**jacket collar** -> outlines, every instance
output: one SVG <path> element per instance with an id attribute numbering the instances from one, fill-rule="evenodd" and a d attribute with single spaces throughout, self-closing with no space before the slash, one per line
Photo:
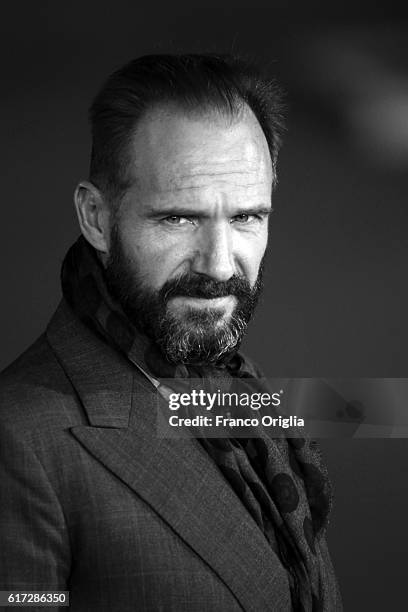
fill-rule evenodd
<path id="1" fill-rule="evenodd" d="M 47 338 L 62 367 L 76 390 L 86 411 L 90 424 L 97 427 L 127 427 L 129 423 L 134 373 L 134 366 L 118 352 L 111 348 L 107 343 L 100 339 L 77 318 L 64 300 L 62 300 L 48 326 L 46 332 Z M 141 384 L 147 387 L 147 383 L 141 380 Z"/>
<path id="2" fill-rule="evenodd" d="M 290 608 L 289 592 L 285 570 L 263 535 L 217 467 L 195 439 L 187 437 L 178 440 L 158 437 L 156 421 L 159 397 L 154 388 L 134 366 L 97 337 L 78 320 L 63 301 L 47 328 L 47 338 L 87 413 L 90 425 L 71 427 L 71 432 L 90 453 L 154 509 L 162 518 L 212 569 L 227 586 L 244 609 L 248 611 L 267 610 L 286 610 Z"/>

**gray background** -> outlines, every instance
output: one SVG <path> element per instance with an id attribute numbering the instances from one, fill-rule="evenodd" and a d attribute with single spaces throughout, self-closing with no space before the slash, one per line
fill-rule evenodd
<path id="1" fill-rule="evenodd" d="M 65 252 L 78 233 L 72 205 L 72 192 L 78 179 L 87 177 L 89 142 L 86 107 L 108 73 L 135 55 L 155 52 L 200 51 L 237 51 L 263 60 L 288 91 L 288 130 L 279 163 L 279 187 L 275 192 L 264 297 L 245 343 L 245 350 L 259 362 L 268 377 L 407 377 L 407 326 L 403 313 L 408 308 L 408 295 L 405 269 L 408 255 L 405 177 L 408 166 L 408 22 L 386 19 L 386 6 L 359 3 L 370 18 L 355 14 L 352 2 L 328 13 L 324 2 L 289 3 L 185 2 L 176 4 L 149 2 L 17 2 L 1 10 L 1 107 L 2 187 L 0 261 L 2 283 L 0 368 L 4 367 L 40 334 L 59 299 L 59 268 Z M 405 480 L 408 440 L 327 440 L 322 443 L 337 496 L 329 536 L 347 610 L 402 609 L 405 594 L 408 499 Z"/>

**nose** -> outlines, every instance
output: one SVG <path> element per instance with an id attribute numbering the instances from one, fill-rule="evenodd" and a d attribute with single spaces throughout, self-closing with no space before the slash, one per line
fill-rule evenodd
<path id="1" fill-rule="evenodd" d="M 217 224 L 211 227 L 203 227 L 199 236 L 192 265 L 192 271 L 201 274 L 208 276 L 218 281 L 224 281 L 229 280 L 234 273 L 234 267 L 231 230 L 228 224 Z"/>

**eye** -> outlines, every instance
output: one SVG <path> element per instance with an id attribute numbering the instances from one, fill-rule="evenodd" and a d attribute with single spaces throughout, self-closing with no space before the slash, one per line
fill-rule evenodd
<path id="1" fill-rule="evenodd" d="M 166 217 L 162 220 L 168 224 L 173 225 L 184 225 L 187 223 L 191 223 L 191 222 L 188 218 L 176 215 L 173 215 Z"/>
<path id="2" fill-rule="evenodd" d="M 242 214 L 235 215 L 232 219 L 233 222 L 236 222 L 240 224 L 247 224 L 252 223 L 252 222 L 261 220 L 261 217 L 258 215 L 246 213 L 240 213 Z"/>

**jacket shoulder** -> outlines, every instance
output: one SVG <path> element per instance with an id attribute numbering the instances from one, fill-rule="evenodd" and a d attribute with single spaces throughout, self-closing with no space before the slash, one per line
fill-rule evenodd
<path id="1" fill-rule="evenodd" d="M 47 379 L 56 369 L 57 362 L 50 346 L 46 338 L 45 332 L 38 339 L 0 373 L 0 388 L 13 382 L 26 380 L 30 375 L 40 379 Z"/>
<path id="2" fill-rule="evenodd" d="M 75 398 L 75 392 L 63 369 L 59 363 L 47 339 L 46 334 L 42 334 L 29 348 L 5 369 L 0 374 L 0 420 L 5 424 L 11 424 L 19 428 L 38 429 L 43 422 L 51 425 L 53 420 L 61 426 L 78 423 L 78 418 L 70 418 L 70 413 L 67 409 L 68 404 L 79 405 Z"/>

